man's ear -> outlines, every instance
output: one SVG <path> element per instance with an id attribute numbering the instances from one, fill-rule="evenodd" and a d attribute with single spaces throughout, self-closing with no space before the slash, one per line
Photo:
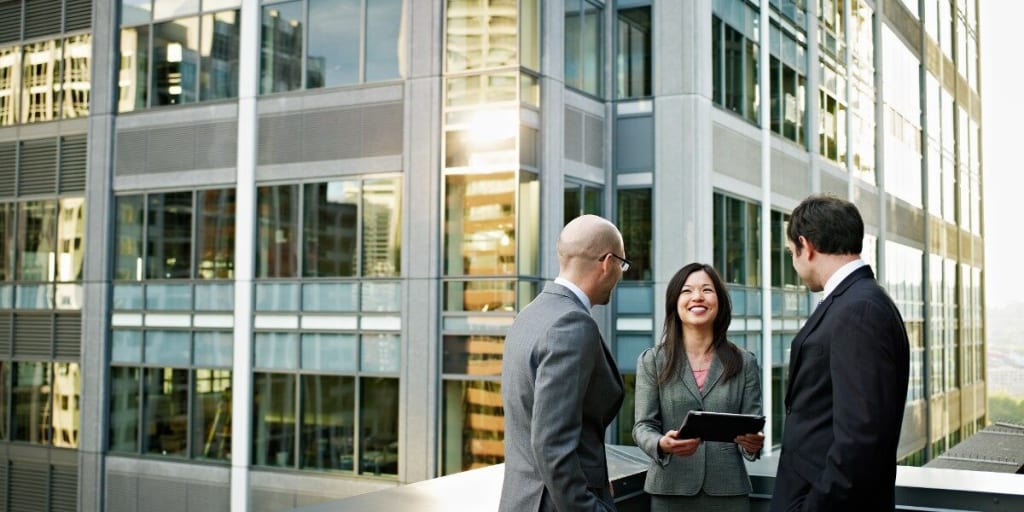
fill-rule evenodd
<path id="1" fill-rule="evenodd" d="M 817 251 L 816 248 L 812 242 L 803 236 L 801 235 L 799 239 L 803 246 L 803 251 L 807 251 L 807 258 L 811 260 Z"/>

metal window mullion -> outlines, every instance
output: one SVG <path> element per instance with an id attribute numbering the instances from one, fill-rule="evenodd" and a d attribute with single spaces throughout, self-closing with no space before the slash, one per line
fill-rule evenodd
<path id="1" fill-rule="evenodd" d="M 305 228 L 306 207 L 305 203 L 306 199 L 306 182 L 293 185 L 284 185 L 287 186 L 294 186 L 297 191 L 297 213 L 295 221 L 296 229 L 296 233 L 293 239 L 297 240 L 297 245 L 296 250 L 298 254 L 296 265 L 296 274 L 293 278 L 300 280 L 299 285 L 299 304 L 298 311 L 301 312 L 304 306 L 302 303 L 302 280 L 306 273 L 305 265 L 306 255 L 306 248 L 305 239 L 306 235 Z"/>
<path id="2" fill-rule="evenodd" d="M 366 63 L 367 65 L 366 51 L 368 46 L 366 43 L 368 32 L 368 25 L 367 9 L 368 0 L 362 0 L 360 7 L 360 27 L 359 56 L 357 77 L 358 83 L 366 83 Z"/>
<path id="3" fill-rule="evenodd" d="M 149 201 L 150 194 L 142 193 L 142 202 L 141 251 L 142 259 L 137 280 L 143 282 L 142 308 L 144 312 L 147 308 L 145 281 L 149 278 L 147 270 L 148 262 L 149 214 L 150 214 Z"/>
<path id="4" fill-rule="evenodd" d="M 302 404 L 302 375 L 297 371 L 293 369 L 292 373 L 295 383 L 293 391 L 293 395 L 295 400 L 295 405 L 293 409 L 296 413 L 293 428 L 294 433 L 293 438 L 293 446 L 294 460 L 291 466 L 292 469 L 301 468 L 300 460 L 301 438 L 301 426 L 303 409 Z"/>
<path id="5" fill-rule="evenodd" d="M 191 294 L 190 295 L 190 305 L 193 310 L 195 309 L 195 282 L 197 278 L 197 261 L 198 257 L 197 244 L 197 235 L 199 227 L 199 190 L 191 190 L 191 195 L 192 209 L 191 207 L 192 215 L 190 221 L 191 226 L 189 250 L 190 254 L 190 270 L 189 274 Z"/>
<path id="6" fill-rule="evenodd" d="M 362 443 L 362 420 L 361 416 L 362 402 L 361 390 L 362 386 L 362 379 L 358 370 L 353 378 L 354 417 L 353 426 L 353 472 L 356 474 L 362 474 L 362 451 L 361 447 Z M 358 350 L 361 359 L 361 342 Z M 362 337 L 360 334 L 360 341 Z"/>
<path id="7" fill-rule="evenodd" d="M 143 446 L 143 438 L 146 425 L 144 424 L 145 418 L 145 391 L 146 367 L 140 366 L 136 367 L 138 374 L 138 393 L 137 418 L 136 429 L 137 427 L 136 440 L 137 444 L 135 453 L 140 455 L 144 453 Z M 143 336 L 143 346 L 145 343 L 145 336 Z M 143 357 L 144 355 L 144 345 L 143 347 Z"/>
<path id="8" fill-rule="evenodd" d="M 300 85 L 298 90 L 306 90 L 309 88 L 307 83 L 308 77 L 308 68 L 307 70 L 310 32 L 309 27 L 309 2 L 312 0 L 301 0 L 302 18 L 305 22 L 305 28 L 302 35 L 302 47 L 300 50 Z"/>
<path id="9" fill-rule="evenodd" d="M 194 423 L 195 419 L 193 416 L 194 405 L 195 377 L 195 369 L 191 366 L 186 369 L 187 374 L 186 405 L 187 409 L 186 414 L 186 437 L 185 460 L 192 459 L 194 436 Z M 190 363 L 192 357 L 190 345 Z"/>

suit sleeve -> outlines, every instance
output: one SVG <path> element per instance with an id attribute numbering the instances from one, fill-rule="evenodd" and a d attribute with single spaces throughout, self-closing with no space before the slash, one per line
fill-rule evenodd
<path id="1" fill-rule="evenodd" d="M 804 510 L 822 510 L 845 509 L 851 500 L 851 489 L 857 484 L 873 480 L 880 467 L 896 464 L 895 460 L 880 460 L 875 448 L 886 443 L 885 436 L 889 435 L 887 421 L 894 414 L 902 415 L 905 399 L 905 390 L 900 389 L 895 377 L 903 371 L 898 367 L 896 351 L 901 341 L 899 328 L 891 312 L 874 302 L 864 300 L 849 305 L 843 319 L 831 333 L 829 364 L 832 382 L 833 424 L 833 442 L 826 455 L 824 469 L 804 502 Z"/>
<path id="2" fill-rule="evenodd" d="M 662 466 L 666 466 L 670 460 L 670 455 L 661 453 L 658 446 L 660 440 L 666 431 L 662 422 L 659 388 L 657 381 L 657 371 L 654 353 L 655 349 L 648 349 L 638 357 L 635 390 L 635 422 L 632 432 L 634 440 L 638 446 L 650 457 Z"/>
<path id="3" fill-rule="evenodd" d="M 557 509 L 561 511 L 602 510 L 606 505 L 587 489 L 587 480 L 577 453 L 582 428 L 584 396 L 594 371 L 596 358 L 603 357 L 600 334 L 594 321 L 585 313 L 574 312 L 559 319 L 545 335 L 538 353 L 531 428 L 531 445 L 538 470 Z"/>
<path id="4" fill-rule="evenodd" d="M 763 409 L 761 375 L 760 369 L 755 356 L 751 352 L 743 351 L 743 358 L 744 386 L 742 397 L 740 410 L 740 414 L 763 415 Z M 737 445 L 737 448 L 742 456 L 748 460 L 757 460 L 760 456 L 760 452 L 751 455 Z"/>

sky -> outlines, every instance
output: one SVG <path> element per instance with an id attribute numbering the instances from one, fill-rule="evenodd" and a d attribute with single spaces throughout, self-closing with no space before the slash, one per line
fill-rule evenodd
<path id="1" fill-rule="evenodd" d="M 981 0 L 979 14 L 982 115 L 982 186 L 985 253 L 985 270 L 986 304 L 989 309 L 1015 302 L 1024 303 L 1024 193 L 1024 89 L 1024 64 L 1021 59 L 1022 37 L 1020 20 L 1024 19 L 1024 2 L 1017 0 Z"/>

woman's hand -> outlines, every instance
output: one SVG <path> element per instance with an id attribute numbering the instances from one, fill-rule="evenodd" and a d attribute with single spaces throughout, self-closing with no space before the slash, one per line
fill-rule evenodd
<path id="1" fill-rule="evenodd" d="M 733 440 L 749 454 L 753 455 L 759 452 L 763 446 L 764 442 L 764 437 L 763 433 L 758 433 L 754 434 L 746 434 L 738 436 Z"/>
<path id="2" fill-rule="evenodd" d="M 693 455 L 697 450 L 701 442 L 701 438 L 685 439 L 676 439 L 677 430 L 669 430 L 659 441 L 659 447 L 663 453 L 674 455 L 682 457 L 687 457 Z"/>

